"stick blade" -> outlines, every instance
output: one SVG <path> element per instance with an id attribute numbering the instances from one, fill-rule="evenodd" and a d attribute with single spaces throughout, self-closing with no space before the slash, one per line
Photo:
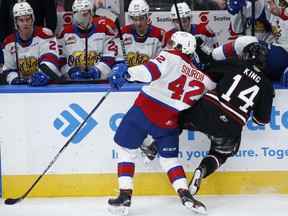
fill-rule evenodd
<path id="1" fill-rule="evenodd" d="M 110 19 L 114 22 L 117 20 L 118 16 L 109 10 L 102 8 L 98 8 L 95 13 L 95 15 L 102 17 L 105 17 Z"/>
<path id="2" fill-rule="evenodd" d="M 39 68 L 48 76 L 52 79 L 56 81 L 57 83 L 64 84 L 76 83 L 77 84 L 93 84 L 102 83 L 106 83 L 110 80 L 106 79 L 92 80 L 89 79 L 85 80 L 86 79 L 77 80 L 65 79 L 59 76 L 44 63 L 43 63 L 39 65 Z M 59 71 L 58 73 L 60 73 Z"/>
<path id="3" fill-rule="evenodd" d="M 52 79 L 60 83 L 66 83 L 68 82 L 69 84 L 69 81 L 68 81 L 63 78 L 59 76 L 45 64 L 43 63 L 39 65 L 39 68 L 47 75 Z"/>
<path id="4" fill-rule="evenodd" d="M 10 198 L 7 199 L 3 202 L 7 205 L 12 205 L 16 204 L 20 202 L 25 198 L 21 197 L 19 198 L 14 198 L 16 199 Z"/>

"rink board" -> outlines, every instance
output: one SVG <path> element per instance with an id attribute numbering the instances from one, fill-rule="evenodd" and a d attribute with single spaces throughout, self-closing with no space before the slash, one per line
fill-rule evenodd
<path id="1" fill-rule="evenodd" d="M 201 195 L 222 195 L 245 194 L 288 194 L 288 189 L 287 182 L 288 176 L 288 172 L 265 172 L 217 172 L 202 181 L 201 189 L 198 194 Z M 113 174 L 87 174 L 77 175 L 73 174 L 67 175 L 45 175 L 27 197 L 55 197 L 78 196 L 105 196 L 118 194 L 117 173 Z M 134 179 L 134 195 L 176 195 L 165 173 L 136 173 Z M 35 175 L 31 176 L 3 176 L 3 197 L 20 197 L 27 191 L 39 176 L 40 175 Z M 188 172 L 186 177 L 190 180 L 192 176 L 192 172 Z"/>
<path id="2" fill-rule="evenodd" d="M 33 88 L 26 86 L 4 86 L 0 88 L 0 98 L 1 102 L 0 111 L 0 132 L 2 191 L 2 197 L 18 196 L 26 192 L 57 154 L 83 120 L 105 94 L 109 87 L 105 85 L 56 85 L 47 87 Z M 124 86 L 120 92 L 111 92 L 87 123 L 31 192 L 30 196 L 38 197 L 65 196 L 101 196 L 115 194 L 118 188 L 117 177 L 117 146 L 113 141 L 113 137 L 122 118 L 133 103 L 139 92 L 141 85 L 135 85 Z M 287 142 L 288 116 L 288 93 L 286 89 L 277 89 L 271 116 L 271 123 L 264 127 L 255 126 L 250 119 L 243 129 L 242 143 L 239 152 L 225 164 L 214 174 L 203 181 L 201 190 L 201 194 L 231 194 L 270 193 L 288 193 L 287 178 L 288 151 Z M 135 186 L 135 194 L 146 195 L 174 194 L 167 177 L 160 168 L 158 158 L 152 164 L 146 167 L 138 159 L 136 163 Z M 192 173 L 207 152 L 210 142 L 202 133 L 189 133 L 185 131 L 180 137 L 180 146 L 179 159 L 190 179 Z"/>

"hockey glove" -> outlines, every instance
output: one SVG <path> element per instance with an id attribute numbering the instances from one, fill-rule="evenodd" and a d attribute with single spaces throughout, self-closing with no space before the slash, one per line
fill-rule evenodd
<path id="1" fill-rule="evenodd" d="M 113 90 L 114 89 L 119 90 L 125 83 L 126 82 L 126 78 L 130 78 L 130 76 L 128 72 L 127 73 L 128 68 L 125 64 L 121 63 L 119 64 L 114 66 L 109 77 L 109 82 Z"/>
<path id="2" fill-rule="evenodd" d="M 100 79 L 101 75 L 101 71 L 96 67 L 92 66 L 93 67 L 90 67 L 86 73 L 87 79 L 93 79 L 97 80 Z"/>
<path id="3" fill-rule="evenodd" d="M 154 141 L 149 145 L 147 146 L 143 144 L 140 147 L 140 148 L 150 160 L 154 160 L 155 156 L 156 158 L 157 152 L 157 146 L 155 141 Z"/>
<path id="4" fill-rule="evenodd" d="M 32 75 L 30 80 L 29 81 L 29 85 L 32 86 L 44 86 L 48 85 L 50 80 L 52 79 L 44 73 L 45 72 L 39 71 L 37 72 Z"/>
<path id="5" fill-rule="evenodd" d="M 72 67 L 74 68 L 70 68 L 68 72 L 68 74 L 72 80 L 79 80 L 84 79 L 86 78 L 83 72 L 82 73 L 83 69 L 84 68 L 78 67 Z"/>
<path id="6" fill-rule="evenodd" d="M 238 13 L 245 4 L 246 2 L 246 0 L 228 0 L 227 3 L 227 8 L 228 12 L 232 15 L 238 14 Z"/>
<path id="7" fill-rule="evenodd" d="M 68 70 L 68 74 L 70 77 L 70 79 L 75 80 L 87 79 L 86 78 L 86 77 L 84 73 L 83 68 L 79 67 L 72 67 L 74 68 L 70 68 L 69 72 Z"/>
<path id="8" fill-rule="evenodd" d="M 197 56 L 198 56 L 201 63 L 207 64 L 211 62 L 212 58 L 212 50 L 207 46 L 205 44 L 201 37 L 196 37 L 196 50 Z"/>
<path id="9" fill-rule="evenodd" d="M 11 85 L 27 85 L 28 83 L 26 79 L 21 77 L 22 78 L 16 77 L 12 80 Z"/>

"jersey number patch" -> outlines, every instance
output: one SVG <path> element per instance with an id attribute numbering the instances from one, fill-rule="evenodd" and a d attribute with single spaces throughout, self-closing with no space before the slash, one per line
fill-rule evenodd
<path id="1" fill-rule="evenodd" d="M 200 96 L 204 93 L 205 87 L 205 86 L 203 83 L 196 80 L 193 80 L 188 83 L 188 87 L 189 86 L 193 88 L 193 90 L 187 92 L 183 95 L 185 84 L 186 86 L 187 77 L 183 75 L 182 74 L 179 78 L 170 83 L 169 82 L 168 89 L 174 92 L 171 96 L 172 99 L 181 100 L 183 97 L 182 101 L 185 103 L 191 106 L 195 104 L 194 103 L 198 100 L 190 99 L 194 97 Z"/>
<path id="2" fill-rule="evenodd" d="M 246 113 L 248 113 L 248 112 L 247 108 L 250 106 L 252 107 L 254 105 L 254 101 L 253 101 L 255 97 L 258 93 L 260 88 L 256 85 L 255 85 L 242 91 L 238 94 L 238 98 L 242 100 L 242 101 L 246 103 L 244 105 L 239 107 L 239 109 Z M 230 88 L 229 89 L 226 94 L 222 94 L 221 97 L 227 101 L 229 102 L 231 99 L 231 95 L 237 86 L 240 81 L 242 77 L 241 75 L 237 75 L 233 77 L 234 81 Z"/>

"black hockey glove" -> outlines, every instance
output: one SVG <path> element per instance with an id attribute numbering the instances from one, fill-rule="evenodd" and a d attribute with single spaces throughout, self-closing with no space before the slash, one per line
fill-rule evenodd
<path id="1" fill-rule="evenodd" d="M 211 62 L 212 60 L 212 51 L 209 47 L 205 45 L 204 41 L 200 37 L 196 37 L 196 53 L 198 56 L 201 63 L 207 64 Z"/>
<path id="2" fill-rule="evenodd" d="M 147 146 L 143 144 L 140 147 L 140 148 L 146 155 L 150 160 L 154 160 L 155 156 L 156 158 L 157 152 L 157 146 L 154 140 L 150 145 Z"/>

